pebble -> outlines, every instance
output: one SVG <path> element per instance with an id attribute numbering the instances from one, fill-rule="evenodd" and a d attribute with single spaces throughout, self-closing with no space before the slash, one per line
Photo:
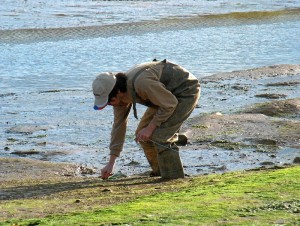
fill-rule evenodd
<path id="1" fill-rule="evenodd" d="M 275 163 L 266 161 L 261 163 L 259 163 L 263 166 L 270 165 L 275 165 L 273 164 Z"/>
<path id="2" fill-rule="evenodd" d="M 293 163 L 298 164 L 300 164 L 300 157 L 295 157 L 293 161 Z"/>

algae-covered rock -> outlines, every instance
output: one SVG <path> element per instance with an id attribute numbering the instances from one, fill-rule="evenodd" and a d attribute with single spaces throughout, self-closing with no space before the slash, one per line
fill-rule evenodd
<path id="1" fill-rule="evenodd" d="M 274 118 L 261 114 L 234 114 L 230 115 L 208 114 L 192 118 L 186 123 L 183 128 L 189 139 L 193 144 L 193 142 L 203 146 L 212 146 L 223 147 L 227 149 L 233 150 L 245 148 L 256 148 L 260 150 L 275 150 L 280 146 L 295 146 L 299 145 L 300 135 L 300 121 L 289 119 Z"/>
<path id="2" fill-rule="evenodd" d="M 273 116 L 282 117 L 286 116 L 295 117 L 299 117 L 300 115 L 300 97 L 295 99 L 281 100 L 263 103 L 257 104 L 253 106 L 251 106 L 244 110 L 243 113 L 247 113 L 262 114 L 269 116 Z"/>
<path id="3" fill-rule="evenodd" d="M 285 98 L 288 96 L 284 94 L 270 93 L 263 93 L 261 94 L 256 94 L 255 97 L 270 99 L 276 99 Z"/>
<path id="4" fill-rule="evenodd" d="M 300 157 L 295 157 L 293 161 L 294 164 L 300 164 Z"/>

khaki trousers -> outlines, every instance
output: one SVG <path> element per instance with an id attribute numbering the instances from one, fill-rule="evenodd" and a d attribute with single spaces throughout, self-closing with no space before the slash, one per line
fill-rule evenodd
<path id="1" fill-rule="evenodd" d="M 141 142 L 141 145 L 144 151 L 146 157 L 155 175 L 161 175 L 162 178 L 171 179 L 184 177 L 184 173 L 181 161 L 179 154 L 179 149 L 175 143 L 178 139 L 178 133 L 183 123 L 190 115 L 194 109 L 198 102 L 200 94 L 200 86 L 197 80 L 197 83 L 195 82 L 194 86 L 189 86 L 189 89 L 176 99 L 178 99 L 178 104 L 174 112 L 167 121 L 163 123 L 158 127 L 155 130 L 151 138 L 152 142 Z M 136 131 L 136 133 L 149 124 L 153 117 L 156 113 L 157 109 L 149 107 L 146 111 L 141 120 Z"/>

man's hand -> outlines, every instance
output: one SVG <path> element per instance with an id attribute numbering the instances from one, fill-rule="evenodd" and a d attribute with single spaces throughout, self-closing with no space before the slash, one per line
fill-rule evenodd
<path id="1" fill-rule="evenodd" d="M 112 174 L 114 166 L 108 163 L 105 167 L 101 169 L 101 177 L 102 179 L 106 179 L 110 176 L 114 174 Z"/>
<path id="2" fill-rule="evenodd" d="M 117 156 L 113 155 L 110 155 L 110 159 L 108 163 L 105 167 L 101 169 L 101 178 L 104 179 L 108 179 L 108 177 L 109 177 L 114 174 L 112 174 L 114 167 Z"/>
<path id="3" fill-rule="evenodd" d="M 156 128 L 156 125 L 150 123 L 148 126 L 140 130 L 136 135 L 135 141 L 137 142 L 144 141 L 149 141 L 153 133 Z"/>

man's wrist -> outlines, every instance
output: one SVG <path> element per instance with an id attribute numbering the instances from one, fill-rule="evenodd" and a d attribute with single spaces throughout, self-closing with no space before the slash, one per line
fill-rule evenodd
<path id="1" fill-rule="evenodd" d="M 116 158 L 119 156 L 112 154 L 110 156 L 109 163 L 110 163 L 114 164 L 116 160 Z"/>

